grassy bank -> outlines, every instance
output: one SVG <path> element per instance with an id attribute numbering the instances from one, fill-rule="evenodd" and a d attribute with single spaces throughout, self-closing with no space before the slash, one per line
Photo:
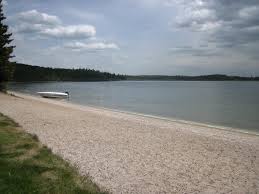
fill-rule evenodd
<path id="1" fill-rule="evenodd" d="M 38 141 L 37 137 L 24 132 L 17 124 L 10 119 L 0 114 L 0 193 L 75 193 L 102 193 L 98 187 L 87 178 L 78 175 L 76 170 L 73 168 L 66 162 L 59 157 L 53 154 L 48 148 L 44 146 Z"/>

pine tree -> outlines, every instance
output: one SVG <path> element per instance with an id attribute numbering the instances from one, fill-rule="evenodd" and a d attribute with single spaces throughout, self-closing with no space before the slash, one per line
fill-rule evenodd
<path id="1" fill-rule="evenodd" d="M 4 16 L 3 9 L 3 4 L 2 0 L 0 0 L 0 90 L 4 90 L 5 89 L 5 85 L 4 83 L 8 81 L 11 77 L 13 70 L 11 63 L 9 61 L 10 58 L 15 57 L 13 56 L 12 55 L 14 47 L 15 46 L 10 46 L 10 43 L 13 41 L 10 38 L 12 34 L 13 33 L 8 33 L 8 26 L 3 23 L 3 21 L 7 18 Z"/>

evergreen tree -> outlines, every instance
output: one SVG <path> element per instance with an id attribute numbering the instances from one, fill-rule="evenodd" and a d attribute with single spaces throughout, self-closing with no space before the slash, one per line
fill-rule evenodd
<path id="1" fill-rule="evenodd" d="M 0 90 L 4 90 L 5 89 L 5 85 L 4 83 L 8 81 L 10 79 L 13 72 L 13 66 L 9 63 L 9 59 L 13 57 L 12 54 L 14 47 L 15 46 L 10 46 L 10 43 L 13 41 L 10 38 L 12 34 L 10 33 L 8 33 L 8 26 L 3 23 L 3 21 L 7 18 L 4 16 L 3 9 L 3 2 L 4 1 L 0 0 Z"/>

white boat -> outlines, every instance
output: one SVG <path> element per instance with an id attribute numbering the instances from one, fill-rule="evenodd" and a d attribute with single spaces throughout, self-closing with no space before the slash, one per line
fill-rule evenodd
<path id="1" fill-rule="evenodd" d="M 69 92 L 38 92 L 36 93 L 45 98 L 68 98 L 69 96 Z"/>

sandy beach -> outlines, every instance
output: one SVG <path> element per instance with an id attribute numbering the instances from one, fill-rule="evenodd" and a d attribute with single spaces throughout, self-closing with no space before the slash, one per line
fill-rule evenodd
<path id="1" fill-rule="evenodd" d="M 229 193 L 238 194 L 249 193 L 253 194 L 259 193 L 259 136 L 226 130 L 204 125 L 166 120 L 99 108 L 76 105 L 67 102 L 45 99 L 17 93 L 13 96 L 0 94 L 0 112 L 12 118 L 22 126 L 28 132 L 37 135 L 42 143 L 47 145 L 53 151 L 77 167 L 82 175 L 88 175 L 101 187 L 113 193 Z"/>

